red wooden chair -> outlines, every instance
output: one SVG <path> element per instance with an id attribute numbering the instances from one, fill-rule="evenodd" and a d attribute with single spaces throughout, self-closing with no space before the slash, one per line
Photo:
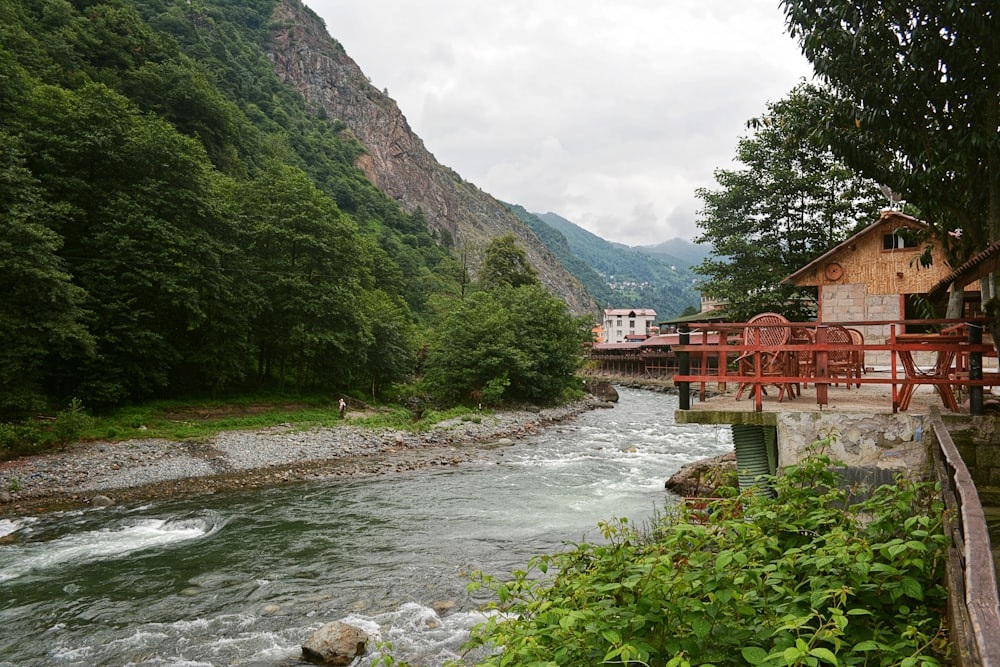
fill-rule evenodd
<path id="1" fill-rule="evenodd" d="M 834 380 L 840 377 L 844 378 L 846 386 L 850 388 L 853 379 L 861 375 L 855 375 L 856 365 L 855 352 L 851 350 L 831 350 L 828 355 L 828 377 Z M 848 346 L 855 344 L 855 340 L 850 331 L 842 326 L 833 325 L 828 328 L 827 335 L 827 341 L 829 345 Z"/>
<path id="2" fill-rule="evenodd" d="M 847 330 L 851 336 L 853 344 L 858 347 L 852 353 L 852 371 L 854 379 L 860 379 L 862 374 L 866 373 L 865 364 L 864 337 L 860 330 L 852 328 L 848 328 Z M 860 381 L 855 384 L 860 388 Z"/>
<path id="3" fill-rule="evenodd" d="M 743 345 L 759 348 L 743 351 L 736 360 L 740 374 L 747 377 L 787 377 L 790 371 L 789 363 L 790 357 L 786 350 L 774 349 L 788 344 L 791 332 L 788 320 L 779 314 L 773 313 L 762 313 L 748 320 L 743 335 Z M 779 389 L 778 401 L 782 400 L 786 391 L 791 399 L 796 396 L 796 388 L 793 383 L 773 381 L 747 381 L 741 383 L 736 397 L 738 401 L 746 389 L 760 385 L 765 394 L 764 385 L 773 384 Z"/>

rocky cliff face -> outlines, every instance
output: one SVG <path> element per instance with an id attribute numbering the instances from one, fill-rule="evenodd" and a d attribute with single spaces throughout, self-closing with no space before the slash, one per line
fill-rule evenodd
<path id="1" fill-rule="evenodd" d="M 597 314 L 597 305 L 583 287 L 558 261 L 536 236 L 501 203 L 438 162 L 411 129 L 395 102 L 372 86 L 360 68 L 328 33 L 323 22 L 298 0 L 282 0 L 275 12 L 269 55 L 281 80 L 295 87 L 312 106 L 324 109 L 329 116 L 343 121 L 368 151 L 357 164 L 372 182 L 410 213 L 421 207 L 431 229 L 448 230 L 458 247 L 468 249 L 474 267 L 477 251 L 491 238 L 509 232 L 517 237 L 544 284 L 567 303 L 574 314 Z"/>

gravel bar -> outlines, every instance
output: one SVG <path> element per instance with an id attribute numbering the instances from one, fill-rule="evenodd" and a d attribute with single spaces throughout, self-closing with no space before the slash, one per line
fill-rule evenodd
<path id="1" fill-rule="evenodd" d="M 455 419 L 438 423 L 429 430 L 417 433 L 391 429 L 370 429 L 346 423 L 332 428 L 301 430 L 285 425 L 252 431 L 227 431 L 200 442 L 180 442 L 157 439 L 133 439 L 115 442 L 80 442 L 53 453 L 0 462 L 0 516 L 71 508 L 82 505 L 146 500 L 186 494 L 209 493 L 226 489 L 255 488 L 330 477 L 388 473 L 484 459 L 492 446 L 533 433 L 551 424 L 561 422 L 601 404 L 590 398 L 550 409 L 511 411 L 479 415 L 476 421 Z"/>

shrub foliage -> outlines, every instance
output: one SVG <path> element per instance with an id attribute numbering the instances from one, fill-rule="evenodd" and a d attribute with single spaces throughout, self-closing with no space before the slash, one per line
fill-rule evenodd
<path id="1" fill-rule="evenodd" d="M 495 595 L 490 618 L 474 630 L 467 649 L 486 652 L 482 665 L 668 665 L 749 665 L 772 667 L 787 665 L 935 665 L 947 663 L 949 644 L 944 622 L 947 592 L 942 583 L 945 551 L 940 494 L 933 484 L 899 480 L 896 485 L 880 487 L 864 502 L 850 505 L 830 459 L 817 455 L 773 480 L 777 500 L 747 494 L 713 503 L 710 521 L 695 524 L 682 510 L 657 519 L 653 525 L 639 530 L 623 519 L 601 525 L 606 544 L 579 544 L 562 553 L 537 557 L 509 582 L 478 573 L 470 587 L 491 589 Z"/>

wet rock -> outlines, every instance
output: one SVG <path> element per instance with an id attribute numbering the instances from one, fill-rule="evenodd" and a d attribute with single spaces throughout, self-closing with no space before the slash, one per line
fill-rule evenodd
<path id="1" fill-rule="evenodd" d="M 727 479 L 736 474 L 736 460 L 735 453 L 731 452 L 723 455 L 691 463 L 684 466 L 666 481 L 665 488 L 680 496 L 691 497 L 713 497 L 720 486 L 727 483 Z"/>
<path id="2" fill-rule="evenodd" d="M 608 402 L 617 402 L 620 398 L 618 393 L 613 384 L 606 381 L 589 379 L 585 383 L 584 387 L 586 391 L 601 400 Z"/>
<path id="3" fill-rule="evenodd" d="M 4 490 L 0 490 L 0 504 L 10 503 L 12 499 L 10 493 Z"/>
<path id="4" fill-rule="evenodd" d="M 115 501 L 111 498 L 105 495 L 95 495 L 91 500 L 91 505 L 95 507 L 109 507 L 114 505 Z"/>
<path id="5" fill-rule="evenodd" d="M 340 622 L 332 622 L 318 629 L 302 647 L 303 658 L 316 664 L 324 665 L 345 666 L 350 664 L 355 658 L 364 654 L 368 638 L 367 634 L 359 628 Z"/>
<path id="6" fill-rule="evenodd" d="M 437 614 L 441 615 L 453 611 L 458 605 L 457 601 L 453 600 L 436 600 L 431 603 L 431 607 Z"/>

